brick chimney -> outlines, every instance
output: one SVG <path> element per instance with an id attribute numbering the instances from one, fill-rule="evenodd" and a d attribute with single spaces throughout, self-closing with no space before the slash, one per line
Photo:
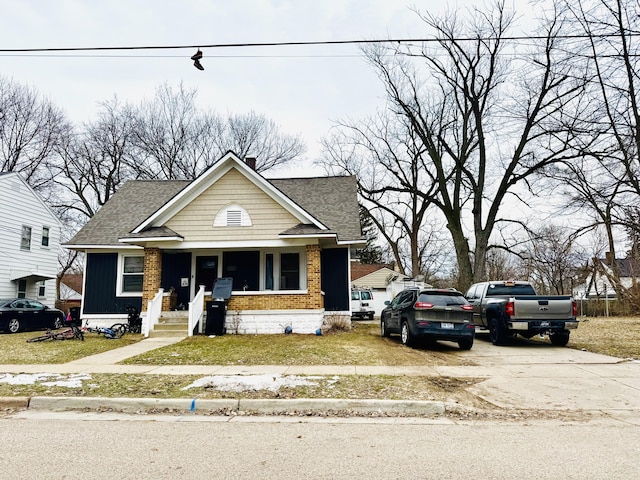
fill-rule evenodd
<path id="1" fill-rule="evenodd" d="M 247 166 L 249 166 L 252 170 L 256 170 L 256 157 L 249 156 L 245 158 L 245 162 Z"/>
<path id="2" fill-rule="evenodd" d="M 611 266 L 614 264 L 614 260 L 612 252 L 606 252 L 605 257 L 605 261 L 606 265 Z"/>

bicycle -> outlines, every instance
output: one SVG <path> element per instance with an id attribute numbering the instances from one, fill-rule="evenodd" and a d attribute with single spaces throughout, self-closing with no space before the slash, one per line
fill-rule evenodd
<path id="1" fill-rule="evenodd" d="M 122 334 L 127 333 L 141 334 L 142 321 L 137 308 L 131 305 L 127 305 L 126 307 L 128 315 L 127 323 L 116 323 L 109 328 L 116 330 L 121 330 Z"/>
<path id="2" fill-rule="evenodd" d="M 27 340 L 28 343 L 39 342 L 50 340 L 65 340 L 78 339 L 84 342 L 84 335 L 82 330 L 78 327 L 74 325 L 70 325 L 70 327 L 64 330 L 60 331 L 53 331 L 48 329 L 44 335 L 37 336 Z"/>
<path id="3" fill-rule="evenodd" d="M 109 328 L 105 327 L 91 327 L 85 324 L 82 330 L 85 332 L 94 333 L 99 335 L 103 335 L 107 339 L 118 339 L 122 337 L 124 333 L 124 331 L 118 327 L 114 328 L 115 325 Z"/>

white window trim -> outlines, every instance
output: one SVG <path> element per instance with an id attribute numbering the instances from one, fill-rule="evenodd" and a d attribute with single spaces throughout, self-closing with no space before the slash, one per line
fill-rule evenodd
<path id="1" fill-rule="evenodd" d="M 40 247 L 44 249 L 50 249 L 51 243 L 51 227 L 47 226 L 43 226 L 41 232 Z M 43 240 L 45 237 L 44 233 L 46 229 L 47 233 L 47 237 L 46 235 L 48 245 L 43 245 Z"/>
<path id="2" fill-rule="evenodd" d="M 261 276 L 259 284 L 260 291 L 256 292 L 252 292 L 253 294 L 260 293 L 283 293 L 287 294 L 294 293 L 307 293 L 308 289 L 307 282 L 307 255 L 305 249 L 297 248 L 292 249 L 274 250 L 261 250 L 260 271 Z M 296 253 L 299 255 L 299 290 L 280 290 L 281 254 Z M 266 280 L 265 276 L 266 270 L 266 254 L 270 253 L 274 255 L 273 266 L 273 290 L 265 290 L 266 284 Z"/>
<path id="3" fill-rule="evenodd" d="M 117 271 L 116 292 L 116 296 L 121 297 L 140 297 L 143 293 L 142 291 L 136 292 L 124 292 L 123 289 L 124 265 L 124 261 L 125 257 L 141 257 L 144 259 L 144 254 L 120 253 L 118 254 Z M 144 275 L 144 266 L 142 275 Z"/>

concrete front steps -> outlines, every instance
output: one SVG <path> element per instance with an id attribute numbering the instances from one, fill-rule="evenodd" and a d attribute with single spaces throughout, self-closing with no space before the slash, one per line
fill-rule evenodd
<path id="1" fill-rule="evenodd" d="M 188 311 L 164 311 L 161 316 L 158 323 L 154 327 L 149 336 L 153 338 L 160 337 L 184 337 L 188 336 Z"/>

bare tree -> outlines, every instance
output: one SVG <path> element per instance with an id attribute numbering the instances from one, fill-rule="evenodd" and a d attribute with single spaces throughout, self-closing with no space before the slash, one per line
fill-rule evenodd
<path id="1" fill-rule="evenodd" d="M 53 178 L 60 190 L 54 206 L 63 209 L 67 216 L 74 216 L 80 225 L 93 216 L 100 207 L 106 203 L 125 181 L 135 177 L 136 173 L 129 166 L 133 161 L 133 146 L 135 119 L 131 106 L 121 104 L 115 96 L 112 100 L 101 103 L 96 120 L 84 124 L 80 132 L 67 138 L 65 142 L 57 148 L 58 156 L 57 168 L 59 173 Z"/>
<path id="2" fill-rule="evenodd" d="M 54 150 L 67 133 L 70 127 L 63 112 L 50 101 L 41 97 L 35 89 L 17 83 L 0 76 L 0 171 L 20 172 L 31 187 L 39 191 L 50 185 L 51 177 L 47 163 L 50 159 Z"/>
<path id="3" fill-rule="evenodd" d="M 176 90 L 165 83 L 157 89 L 155 97 L 142 103 L 136 112 L 135 140 L 136 154 L 129 164 L 139 178 L 178 179 L 193 179 L 230 150 L 242 158 L 249 156 L 257 157 L 256 170 L 262 172 L 284 165 L 296 159 L 307 150 L 299 136 L 286 135 L 280 132 L 275 122 L 262 115 L 251 112 L 247 114 L 231 114 L 225 118 L 213 112 L 198 110 L 196 89 L 188 90 L 181 84 Z"/>
<path id="4" fill-rule="evenodd" d="M 537 292 L 551 294 L 571 294 L 573 278 L 580 266 L 585 263 L 586 258 L 575 243 L 575 237 L 564 228 L 557 226 L 546 226 L 536 232 L 532 232 L 531 240 L 527 249 L 520 254 L 523 270 L 527 273 L 527 278 L 533 282 Z"/>
<path id="5" fill-rule="evenodd" d="M 229 114 L 226 118 L 218 117 L 217 121 L 211 118 L 212 122 L 216 122 L 215 134 L 212 139 L 217 148 L 217 152 L 219 156 L 231 150 L 242 158 L 252 156 L 256 158 L 256 171 L 264 172 L 287 164 L 296 159 L 306 152 L 306 147 L 300 135 L 290 135 L 281 133 L 276 123 L 262 114 L 251 112 L 244 114 Z"/>
<path id="6" fill-rule="evenodd" d="M 386 89 L 390 114 L 398 118 L 396 125 L 405 125 L 407 137 L 417 144 L 412 150 L 417 156 L 421 171 L 420 195 L 430 204 L 436 206 L 445 219 L 456 253 L 460 288 L 466 288 L 472 281 L 486 279 L 486 255 L 491 246 L 490 239 L 497 225 L 511 220 L 502 214 L 506 203 L 522 202 L 521 192 L 534 188 L 533 176 L 544 167 L 575 155 L 568 144 L 577 129 L 586 128 L 576 120 L 583 83 L 570 74 L 572 66 L 559 44 L 559 26 L 552 17 L 541 33 L 536 49 L 521 55 L 506 55 L 504 38 L 512 25 L 513 13 L 506 11 L 504 2 L 497 1 L 489 12 L 474 10 L 467 20 L 455 13 L 439 18 L 426 14 L 419 15 L 438 41 L 419 46 L 405 45 L 366 47 L 365 54 L 376 70 Z M 401 184 L 396 176 L 391 187 Z M 374 168 L 370 163 L 359 169 Z M 331 156 L 328 163 L 338 164 Z"/>
<path id="7" fill-rule="evenodd" d="M 633 230 L 633 215 L 629 215 L 629 206 L 640 203 L 640 104 L 640 71 L 637 67 L 637 59 L 640 52 L 635 42 L 640 26 L 640 19 L 637 14 L 638 2 L 630 0 L 579 0 L 575 1 L 561 0 L 561 16 L 572 33 L 578 32 L 583 34 L 567 46 L 578 71 L 585 71 L 587 107 L 581 113 L 582 118 L 589 118 L 591 128 L 573 139 L 574 148 L 584 156 L 580 160 L 558 165 L 548 173 L 565 188 L 569 206 L 576 207 L 591 214 L 593 221 L 586 229 L 604 226 L 607 236 L 609 254 L 615 259 L 621 230 Z M 616 261 L 611 266 L 613 286 L 622 297 L 624 288 L 619 281 Z"/>
<path id="8" fill-rule="evenodd" d="M 381 112 L 375 117 L 356 123 L 342 122 L 333 129 L 333 133 L 322 140 L 324 156 L 323 164 L 328 173 L 347 173 L 356 177 L 360 196 L 372 222 L 378 229 L 391 250 L 396 264 L 402 274 L 427 275 L 428 265 L 441 244 L 436 233 L 441 228 L 428 223 L 428 214 L 431 203 L 430 198 L 434 193 L 434 187 L 423 168 L 421 146 L 410 126 L 400 123 L 401 118 Z"/>

